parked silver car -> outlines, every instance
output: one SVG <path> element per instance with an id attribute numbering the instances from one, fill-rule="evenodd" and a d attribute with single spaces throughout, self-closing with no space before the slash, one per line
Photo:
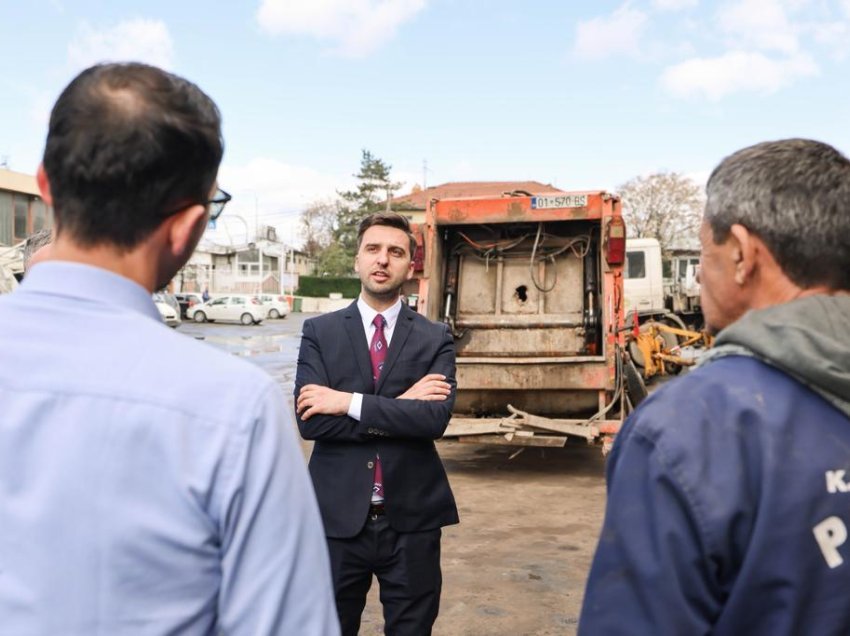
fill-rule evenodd
<path id="1" fill-rule="evenodd" d="M 153 293 L 152 298 L 165 324 L 173 328 L 178 327 L 182 322 L 179 310 L 179 305 L 175 302 L 171 302 L 167 295 L 162 293 Z M 175 304 L 177 307 L 175 310 Z"/>
<path id="2" fill-rule="evenodd" d="M 246 325 L 259 324 L 265 318 L 266 308 L 255 298 L 238 295 L 216 297 L 204 303 L 190 307 L 187 311 L 187 318 L 199 323 L 219 321 L 234 321 Z"/>
<path id="3" fill-rule="evenodd" d="M 267 318 L 272 319 L 285 318 L 290 312 L 290 306 L 286 299 L 283 295 L 269 294 L 263 294 L 258 297 L 263 304 L 267 309 Z"/>

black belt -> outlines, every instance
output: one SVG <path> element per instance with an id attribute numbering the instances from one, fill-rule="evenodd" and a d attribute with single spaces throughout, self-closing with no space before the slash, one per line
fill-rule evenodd
<path id="1" fill-rule="evenodd" d="M 385 514 L 385 508 L 383 503 L 379 503 L 377 504 L 370 504 L 369 511 L 369 516 L 373 519 L 377 517 Z"/>

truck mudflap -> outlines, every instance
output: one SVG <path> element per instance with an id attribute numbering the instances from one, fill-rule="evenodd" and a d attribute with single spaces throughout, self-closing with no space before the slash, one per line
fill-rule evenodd
<path id="1" fill-rule="evenodd" d="M 621 419 L 557 419 L 531 414 L 508 405 L 509 416 L 498 418 L 473 418 L 453 417 L 444 433 L 443 438 L 454 438 L 463 443 L 497 444 L 525 446 L 564 447 L 569 437 L 577 437 L 585 439 L 588 444 L 602 443 L 603 453 L 607 453 L 610 449 L 614 437 L 621 427 Z"/>

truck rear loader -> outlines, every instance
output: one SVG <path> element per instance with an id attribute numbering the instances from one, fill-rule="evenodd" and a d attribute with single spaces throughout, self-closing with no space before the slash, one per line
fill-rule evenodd
<path id="1" fill-rule="evenodd" d="M 580 438 L 608 449 L 629 408 L 625 385 L 638 374 L 624 355 L 623 265 L 625 260 L 625 230 L 618 198 L 601 190 L 537 196 L 522 192 L 496 197 L 431 200 L 421 232 L 425 256 L 419 286 L 418 309 L 431 319 L 449 324 L 457 346 L 457 395 L 454 414 L 444 436 L 466 442 L 563 447 L 569 437 Z"/>

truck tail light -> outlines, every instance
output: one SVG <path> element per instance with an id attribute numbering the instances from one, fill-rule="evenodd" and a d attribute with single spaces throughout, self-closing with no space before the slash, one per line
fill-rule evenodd
<path id="1" fill-rule="evenodd" d="M 621 265 L 624 263 L 626 251 L 626 231 L 625 224 L 621 217 L 615 217 L 610 220 L 607 227 L 606 244 L 606 259 L 609 265 Z"/>

